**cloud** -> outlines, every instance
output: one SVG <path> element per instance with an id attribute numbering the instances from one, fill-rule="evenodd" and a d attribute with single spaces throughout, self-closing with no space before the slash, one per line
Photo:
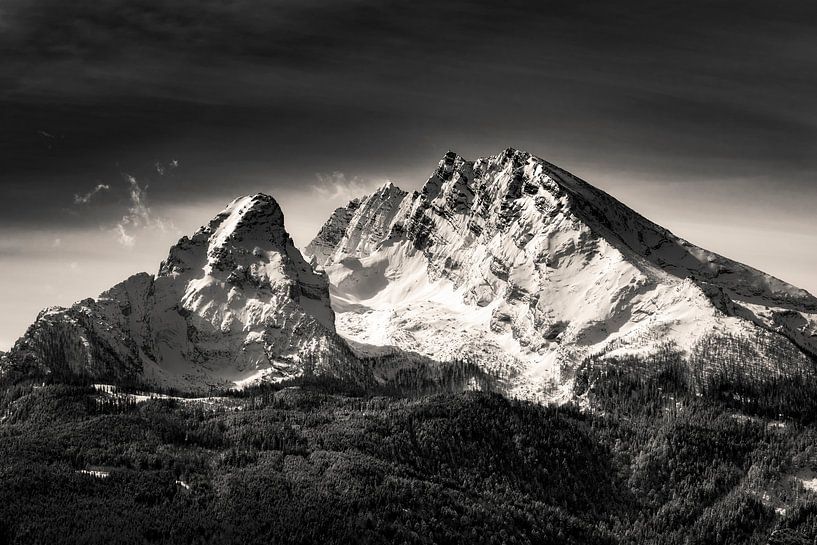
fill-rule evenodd
<path id="1" fill-rule="evenodd" d="M 83 195 L 75 194 L 74 197 L 74 204 L 88 204 L 92 199 L 95 195 L 101 191 L 106 191 L 110 189 L 110 186 L 106 184 L 97 184 L 92 190 L 87 193 Z"/>
<path id="2" fill-rule="evenodd" d="M 170 171 L 178 167 L 179 166 L 179 162 L 176 158 L 166 163 L 162 163 L 161 161 L 156 161 L 154 164 L 155 171 L 161 176 L 163 176 Z"/>
<path id="3" fill-rule="evenodd" d="M 129 185 L 130 204 L 128 211 L 116 225 L 113 230 L 117 237 L 118 242 L 125 247 L 133 247 L 136 242 L 135 231 L 152 228 L 165 231 L 170 223 L 166 220 L 153 214 L 147 200 L 147 193 L 148 185 L 141 186 L 134 176 L 127 174 L 125 176 Z"/>
<path id="4" fill-rule="evenodd" d="M 331 201 L 339 201 L 346 202 L 356 198 L 361 197 L 371 192 L 373 184 L 370 182 L 368 183 L 361 178 L 356 176 L 349 178 L 342 172 L 336 171 L 330 174 L 315 174 L 319 182 L 311 187 L 321 199 Z"/>
<path id="5" fill-rule="evenodd" d="M 122 246 L 132 248 L 135 244 L 135 236 L 130 235 L 126 232 L 123 224 L 119 222 L 114 229 L 117 235 L 117 240 Z"/>
<path id="6" fill-rule="evenodd" d="M 151 211 L 147 204 L 146 193 L 148 186 L 141 187 L 134 176 L 126 175 L 130 185 L 129 189 L 130 197 L 132 205 L 129 209 L 129 214 L 122 219 L 129 222 L 137 226 L 141 223 L 147 226 L 151 221 Z"/>

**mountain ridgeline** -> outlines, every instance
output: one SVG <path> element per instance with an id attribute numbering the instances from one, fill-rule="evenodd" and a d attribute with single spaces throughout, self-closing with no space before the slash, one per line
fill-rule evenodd
<path id="1" fill-rule="evenodd" d="M 643 217 L 605 193 L 553 165 L 525 152 L 509 149 L 496 156 L 469 161 L 449 151 L 420 192 L 407 193 L 388 183 L 370 196 L 337 210 L 305 251 L 328 273 L 337 329 L 361 354 L 384 345 L 417 351 L 442 361 L 458 355 L 477 362 L 502 383 L 504 390 L 520 397 L 537 399 L 571 396 L 576 369 L 672 351 L 689 367 L 694 359 L 708 375 L 722 364 L 737 368 L 748 378 L 791 374 L 812 374 L 817 346 L 817 299 L 805 291 L 766 274 L 693 245 Z"/>
<path id="2" fill-rule="evenodd" d="M 325 275 L 316 273 L 293 244 L 283 225 L 283 212 L 272 197 L 260 194 L 234 200 L 206 226 L 173 246 L 155 277 L 144 273 L 136 274 L 94 299 L 83 300 L 68 308 L 46 308 L 13 348 L 8 358 L 7 372 L 24 376 L 34 374 L 54 376 L 83 375 L 99 380 L 134 381 L 180 389 L 197 389 L 228 384 L 238 386 L 265 378 L 279 378 L 350 358 L 347 347 L 336 335 Z"/>
<path id="3" fill-rule="evenodd" d="M 526 152 L 509 149 L 496 156 L 469 161 L 449 151 L 419 192 L 406 192 L 390 183 L 334 212 L 302 255 L 285 229 L 282 211 L 272 197 L 260 194 L 239 198 L 191 237 L 184 237 L 172 248 L 157 275 L 137 274 L 93 299 L 82 300 L 69 308 L 46 308 L 2 361 L 2 372 L 9 381 L 27 377 L 84 377 L 97 381 L 133 382 L 180 390 L 228 389 L 307 376 L 330 377 L 375 390 L 445 381 L 448 388 L 491 388 L 526 400 L 567 400 L 588 394 L 588 383 L 603 380 L 604 370 L 629 366 L 648 376 L 662 372 L 667 356 L 700 387 L 713 377 L 731 373 L 746 382 L 791 378 L 813 381 L 817 351 L 817 299 L 802 289 L 684 241 L 601 191 L 561 169 Z"/>

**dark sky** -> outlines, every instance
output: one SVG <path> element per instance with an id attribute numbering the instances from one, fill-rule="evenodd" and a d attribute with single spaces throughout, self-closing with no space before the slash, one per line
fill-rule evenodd
<path id="1" fill-rule="evenodd" d="M 118 279 L 140 270 L 154 271 L 172 241 L 205 222 L 237 194 L 266 191 L 282 201 L 295 242 L 305 244 L 333 207 L 390 179 L 408 189 L 418 188 L 448 148 L 470 158 L 494 154 L 509 146 L 525 149 L 574 172 L 689 240 L 817 292 L 817 2 L 719 1 L 403 2 L 212 0 L 1 0 L 0 5 L 0 191 L 0 348 L 9 344 L 42 307 L 94 295 Z"/>

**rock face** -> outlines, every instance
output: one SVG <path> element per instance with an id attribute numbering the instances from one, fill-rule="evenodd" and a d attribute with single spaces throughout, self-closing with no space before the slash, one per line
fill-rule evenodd
<path id="1" fill-rule="evenodd" d="M 335 249 L 338 244 L 346 234 L 348 226 L 360 204 L 360 199 L 354 199 L 348 203 L 346 207 L 336 209 L 328 220 L 321 229 L 317 236 L 309 246 L 307 250 L 310 255 L 314 256 L 316 262 L 324 262 Z"/>
<path id="2" fill-rule="evenodd" d="M 145 273 L 135 275 L 100 295 L 96 300 L 87 299 L 67 308 L 53 308 L 43 311 L 7 357 L 16 368 L 45 373 L 82 374 L 101 379 L 131 379 L 180 388 L 199 388 L 209 385 L 243 385 L 262 378 L 276 379 L 319 368 L 349 349 L 336 337 L 326 275 L 316 273 L 303 257 L 284 228 L 282 211 L 272 197 L 260 194 L 237 199 L 190 238 L 185 237 L 172 247 L 156 278 Z"/>
<path id="3" fill-rule="evenodd" d="M 527 397 L 549 396 L 569 381 L 572 371 L 588 357 L 648 353 L 668 345 L 688 355 L 715 336 L 765 340 L 754 353 L 757 366 L 780 366 L 778 353 L 787 353 L 787 364 L 808 366 L 817 349 L 817 298 L 766 274 L 690 244 L 643 217 L 601 191 L 553 165 L 524 152 L 510 149 L 496 156 L 469 161 L 449 151 L 420 191 L 410 194 L 390 184 L 336 212 L 305 251 L 328 272 L 338 331 L 364 354 L 390 346 L 413 350 L 437 359 L 469 358 L 499 376 L 505 376 L 511 393 Z"/>

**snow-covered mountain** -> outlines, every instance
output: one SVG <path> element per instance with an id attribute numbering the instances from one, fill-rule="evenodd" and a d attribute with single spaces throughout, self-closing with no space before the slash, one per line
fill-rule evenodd
<path id="1" fill-rule="evenodd" d="M 312 370 L 347 356 L 349 348 L 336 336 L 326 276 L 318 273 L 306 262 L 286 231 L 282 211 L 274 199 L 262 193 L 237 199 L 191 237 L 183 237 L 170 251 L 156 276 L 140 272 L 101 294 L 96 300 L 86 299 L 68 308 L 46 308 L 6 357 L 17 370 L 27 373 L 83 374 L 102 379 L 130 379 L 179 388 L 201 388 L 208 385 L 241 385 L 263 378 L 276 379 Z"/>
<path id="2" fill-rule="evenodd" d="M 389 184 L 335 212 L 305 251 L 331 277 L 330 291 L 338 332 L 350 341 L 359 353 L 379 353 L 386 347 L 414 350 L 441 361 L 464 357 L 504 378 L 510 393 L 533 398 L 555 395 L 585 358 L 647 354 L 669 345 L 683 354 L 692 354 L 719 337 L 752 341 L 747 366 L 784 372 L 786 364 L 809 368 L 817 351 L 817 299 L 808 293 L 771 276 L 688 243 L 599 190 L 559 168 L 525 152 L 509 149 L 496 156 L 469 161 L 449 151 L 420 192 L 409 193 Z"/>
<path id="3" fill-rule="evenodd" d="M 576 370 L 587 363 L 636 356 L 643 359 L 667 349 L 696 361 L 729 360 L 756 373 L 813 372 L 817 358 L 817 298 L 766 274 L 690 244 L 648 220 L 601 191 L 553 165 L 524 152 L 510 149 L 496 156 L 469 162 L 449 151 L 420 192 L 406 192 L 390 183 L 334 212 L 302 256 L 285 229 L 282 211 L 272 197 L 260 194 L 238 198 L 205 227 L 174 245 L 156 275 L 137 274 L 98 296 L 65 308 L 46 308 L 8 354 L 0 355 L 0 372 L 57 376 L 81 374 L 104 380 L 132 380 L 185 389 L 246 384 L 314 372 L 397 385 L 440 382 L 458 388 L 472 380 L 497 386 L 507 393 L 533 399 L 566 396 Z"/>

